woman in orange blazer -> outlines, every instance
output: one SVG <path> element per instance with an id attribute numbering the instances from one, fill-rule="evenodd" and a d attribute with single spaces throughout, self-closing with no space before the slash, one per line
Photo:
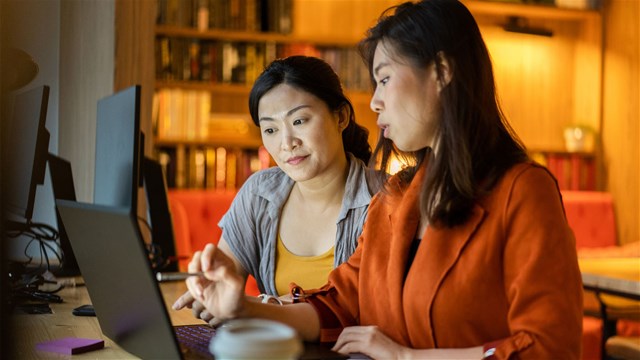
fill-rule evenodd
<path id="1" fill-rule="evenodd" d="M 363 353 L 374 358 L 421 358 L 576 359 L 581 356 L 582 288 L 573 235 L 565 219 L 561 198 L 555 179 L 547 170 L 530 161 L 524 148 L 506 122 L 497 102 L 490 58 L 474 18 L 458 0 L 425 0 L 398 6 L 393 14 L 385 13 L 360 45 L 376 85 L 370 107 L 377 113 L 382 135 L 373 158 L 381 158 L 383 170 L 394 152 L 406 158 L 411 165 L 394 176 L 370 204 L 368 218 L 354 255 L 330 274 L 328 284 L 317 290 L 293 292 L 301 303 L 283 306 L 246 302 L 230 261 L 212 245 L 194 256 L 188 270 L 205 272 L 205 276 L 186 280 L 191 293 L 219 318 L 256 317 L 275 319 L 295 327 L 304 339 L 335 343 L 334 349 L 343 353 Z"/>

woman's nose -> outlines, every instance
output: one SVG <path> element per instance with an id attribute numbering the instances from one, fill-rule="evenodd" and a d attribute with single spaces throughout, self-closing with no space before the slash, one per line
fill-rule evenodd
<path id="1" fill-rule="evenodd" d="M 283 138 L 282 139 L 282 149 L 286 151 L 290 151 L 296 148 L 300 145 L 300 139 L 294 134 L 290 131 L 283 131 L 282 134 Z"/>
<path id="2" fill-rule="evenodd" d="M 383 109 L 383 103 L 380 98 L 378 91 L 377 89 L 374 93 L 372 98 L 370 102 L 370 108 L 376 113 L 380 113 Z"/>

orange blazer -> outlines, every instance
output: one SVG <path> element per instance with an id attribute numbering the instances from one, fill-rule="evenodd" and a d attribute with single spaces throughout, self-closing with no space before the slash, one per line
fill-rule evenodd
<path id="1" fill-rule="evenodd" d="M 479 346 L 498 340 L 504 340 L 496 347 L 496 359 L 579 359 L 581 350 L 583 305 L 581 279 L 573 234 L 566 221 L 560 193 L 555 180 L 545 168 L 531 163 L 522 163 L 508 171 L 489 194 L 477 202 L 470 218 L 465 224 L 451 228 L 428 227 L 417 250 L 412 266 L 405 278 L 407 258 L 419 221 L 418 193 L 425 174 L 424 166 L 403 193 L 379 193 L 371 202 L 368 216 L 356 251 L 350 259 L 330 273 L 328 284 L 306 299 L 319 311 L 322 326 L 321 341 L 334 342 L 344 326 L 374 325 L 398 343 L 413 348 L 461 348 Z"/>

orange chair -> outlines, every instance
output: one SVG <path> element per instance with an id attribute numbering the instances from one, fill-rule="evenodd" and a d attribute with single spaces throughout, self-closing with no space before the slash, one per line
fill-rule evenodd
<path id="1" fill-rule="evenodd" d="M 633 244 L 629 246 L 619 246 L 617 236 L 613 199 L 611 194 L 606 192 L 586 191 L 571 191 L 563 190 L 562 195 L 567 220 L 574 233 L 579 257 L 581 261 L 581 269 L 592 258 L 608 258 L 615 263 L 616 258 L 638 256 Z M 604 359 L 602 335 L 612 332 L 626 336 L 633 336 L 640 331 L 640 322 L 623 319 L 609 324 L 605 327 L 601 318 L 592 316 L 600 312 L 599 304 L 594 294 L 590 292 L 585 292 L 585 313 L 590 315 L 583 317 L 583 359 Z"/>
<path id="2" fill-rule="evenodd" d="M 173 220 L 176 248 L 179 260 L 179 266 L 182 271 L 186 270 L 188 262 L 195 251 L 200 250 L 208 243 L 217 244 L 223 231 L 216 225 L 229 208 L 236 193 L 235 191 L 191 190 L 169 190 L 168 195 Z M 260 293 L 254 278 L 250 276 L 245 290 L 246 294 L 255 296 Z"/>
<path id="3" fill-rule="evenodd" d="M 562 196 L 567 220 L 575 235 L 577 249 L 588 248 L 597 248 L 618 245 L 617 239 L 615 218 L 612 195 L 606 192 L 584 191 L 562 191 Z"/>

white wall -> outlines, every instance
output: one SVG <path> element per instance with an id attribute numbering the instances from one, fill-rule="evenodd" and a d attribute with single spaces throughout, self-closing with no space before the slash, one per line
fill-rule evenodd
<path id="1" fill-rule="evenodd" d="M 59 95 L 58 85 L 59 81 L 59 51 L 60 5 L 59 1 L 35 0 L 5 0 L 2 15 L 2 31 L 6 35 L 2 37 L 6 42 L 3 46 L 21 49 L 28 53 L 38 65 L 39 71 L 35 79 L 16 91 L 22 91 L 47 84 L 50 88 L 46 125 L 50 133 L 49 151 L 56 154 L 58 149 L 59 119 L 58 113 Z M 50 177 L 47 171 L 44 185 L 38 185 L 34 207 L 33 221 L 50 225 L 57 228 Z M 8 256 L 13 259 L 21 259 L 26 260 L 25 249 L 29 255 L 34 257 L 35 264 L 39 261 L 40 253 L 37 244 L 33 243 L 27 248 L 28 238 L 13 239 L 8 243 L 9 247 Z"/>
<path id="2" fill-rule="evenodd" d="M 113 93 L 114 88 L 115 54 L 115 0 L 62 0 L 61 5 L 60 44 L 61 59 L 60 66 L 60 111 L 59 154 L 71 162 L 73 169 L 77 196 L 79 201 L 93 202 L 96 114 L 98 100 Z"/>
<path id="3" fill-rule="evenodd" d="M 50 86 L 47 123 L 51 136 L 49 151 L 71 161 L 76 193 L 79 201 L 92 202 L 93 186 L 96 111 L 98 99 L 111 94 L 113 90 L 115 47 L 114 10 L 116 0 L 2 0 L 2 36 L 9 46 L 17 47 L 30 53 L 39 66 L 39 74 L 25 89 L 45 84 Z M 45 185 L 38 188 L 33 220 L 57 227 L 54 204 L 49 175 L 47 174 Z M 25 240 L 11 240 L 7 254 L 10 259 L 24 259 Z M 40 260 L 39 248 L 34 247 L 28 252 L 36 265 Z"/>

